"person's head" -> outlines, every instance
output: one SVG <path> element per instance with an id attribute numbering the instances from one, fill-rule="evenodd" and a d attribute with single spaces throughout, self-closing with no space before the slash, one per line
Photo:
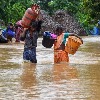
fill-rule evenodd
<path id="1" fill-rule="evenodd" d="M 16 24 L 15 24 L 14 26 L 17 30 L 19 26 L 21 29 L 22 27 L 23 26 Z"/>
<path id="2" fill-rule="evenodd" d="M 10 22 L 9 24 L 8 22 L 8 27 L 11 28 L 13 28 L 13 24 Z"/>
<path id="3" fill-rule="evenodd" d="M 38 26 L 38 22 L 36 21 L 32 21 L 30 27 L 31 32 L 32 31 L 36 31 L 36 30 Z"/>
<path id="4" fill-rule="evenodd" d="M 63 27 L 61 26 L 57 26 L 57 28 L 55 30 L 55 34 L 59 36 L 60 35 L 63 33 Z"/>

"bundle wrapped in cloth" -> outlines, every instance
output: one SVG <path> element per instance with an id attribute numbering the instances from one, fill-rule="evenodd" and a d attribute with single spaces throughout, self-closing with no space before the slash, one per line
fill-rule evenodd
<path id="1" fill-rule="evenodd" d="M 53 46 L 54 42 L 57 37 L 58 36 L 53 33 L 49 31 L 45 31 L 43 34 L 43 36 L 42 45 L 47 48 L 51 48 Z"/>
<path id="2" fill-rule="evenodd" d="M 31 8 L 28 8 L 25 12 L 24 16 L 22 17 L 21 24 L 24 28 L 26 28 L 30 27 L 30 22 L 31 24 L 32 20 L 36 20 L 37 16 L 38 17 L 40 10 L 40 6 L 36 4 L 32 4 Z"/>

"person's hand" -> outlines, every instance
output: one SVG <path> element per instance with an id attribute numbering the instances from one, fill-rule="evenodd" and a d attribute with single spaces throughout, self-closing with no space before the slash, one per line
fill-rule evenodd
<path id="1" fill-rule="evenodd" d="M 22 37 L 26 36 L 25 35 L 25 33 L 28 28 L 24 28 L 22 34 L 19 35 Z"/>
<path id="2" fill-rule="evenodd" d="M 24 32 L 25 31 L 29 28 L 24 28 Z"/>
<path id="3" fill-rule="evenodd" d="M 40 10 L 38 17 L 37 18 L 38 22 L 39 21 L 43 20 L 43 17 Z"/>

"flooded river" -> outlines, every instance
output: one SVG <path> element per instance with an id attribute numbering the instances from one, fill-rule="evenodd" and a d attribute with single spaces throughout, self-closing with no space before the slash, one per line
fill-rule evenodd
<path id="1" fill-rule="evenodd" d="M 53 48 L 49 49 L 44 48 L 41 44 L 41 38 L 38 39 L 37 56 L 38 63 L 37 64 L 33 64 L 28 62 L 23 62 L 22 54 L 23 52 L 23 43 L 17 44 L 19 43 L 5 44 L 0 44 L 0 100 L 100 100 L 100 36 L 98 37 L 94 36 L 90 36 L 86 37 L 83 37 L 84 43 L 79 49 L 76 53 L 75 55 L 69 55 L 70 57 L 70 63 L 68 64 L 64 63 L 58 64 L 54 64 L 53 61 Z"/>

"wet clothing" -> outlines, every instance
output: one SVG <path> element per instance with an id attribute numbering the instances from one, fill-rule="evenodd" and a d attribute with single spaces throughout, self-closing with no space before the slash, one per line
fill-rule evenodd
<path id="1" fill-rule="evenodd" d="M 54 63 L 67 62 L 69 62 L 68 52 L 66 52 L 63 50 L 54 50 Z"/>
<path id="2" fill-rule="evenodd" d="M 25 31 L 25 35 L 20 37 L 21 42 L 22 41 L 25 41 L 24 47 L 23 58 L 24 60 L 28 60 L 33 63 L 37 63 L 36 54 L 37 41 L 38 37 L 38 33 L 40 32 L 42 21 L 37 21 L 38 25 L 37 23 L 37 27 L 35 31 L 31 34 L 30 33 L 29 29 Z"/>
<path id="3" fill-rule="evenodd" d="M 65 46 L 66 38 L 68 38 L 68 33 L 62 33 L 61 35 L 57 36 L 57 39 L 54 44 L 54 63 L 65 62 L 69 62 L 68 52 L 65 51 Z"/>
<path id="4" fill-rule="evenodd" d="M 32 62 L 33 63 L 37 63 L 36 54 L 36 47 L 32 47 L 34 48 L 24 48 L 23 57 L 24 60 L 28 60 Z"/>
<path id="5" fill-rule="evenodd" d="M 33 32 L 32 37 L 30 34 L 29 30 L 26 30 L 25 35 L 24 37 L 21 37 L 21 40 L 25 41 L 24 47 L 23 58 L 24 60 L 28 60 L 32 62 L 33 63 L 37 63 L 36 54 L 37 41 L 38 37 L 38 32 L 37 31 Z"/>
<path id="6" fill-rule="evenodd" d="M 37 47 L 38 32 L 37 31 L 33 32 L 33 36 L 31 36 L 29 31 L 27 29 L 26 33 L 25 42 L 24 48 L 30 48 Z"/>

